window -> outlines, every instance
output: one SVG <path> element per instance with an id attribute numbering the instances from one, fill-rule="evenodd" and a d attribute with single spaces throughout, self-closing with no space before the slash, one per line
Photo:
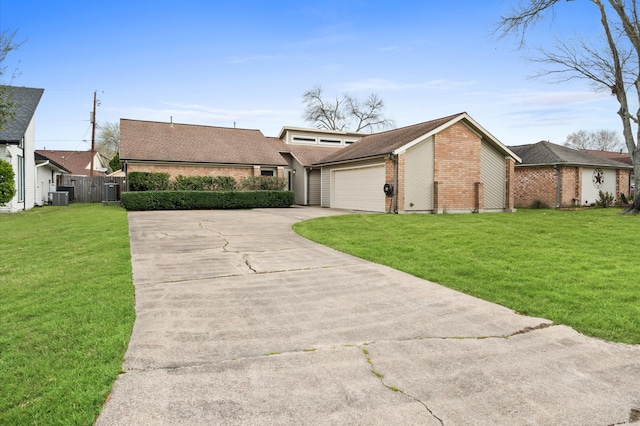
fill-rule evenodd
<path id="1" fill-rule="evenodd" d="M 349 145 L 354 143 L 356 141 L 352 141 L 346 140 L 345 143 L 345 145 Z"/>
<path id="2" fill-rule="evenodd" d="M 17 179 L 17 188 L 18 202 L 24 202 L 25 189 L 24 186 L 24 156 L 17 156 L 18 164 L 18 168 L 16 177 Z"/>
<path id="3" fill-rule="evenodd" d="M 320 142 L 323 143 L 337 144 L 341 144 L 341 140 L 325 139 L 320 139 Z"/>
<path id="4" fill-rule="evenodd" d="M 274 171 L 272 170 L 261 170 L 261 176 L 272 177 L 274 176 Z"/>
<path id="5" fill-rule="evenodd" d="M 305 137 L 301 137 L 295 136 L 297 137 L 293 137 L 293 141 L 297 142 L 312 143 L 316 143 L 316 139 L 314 138 Z"/>

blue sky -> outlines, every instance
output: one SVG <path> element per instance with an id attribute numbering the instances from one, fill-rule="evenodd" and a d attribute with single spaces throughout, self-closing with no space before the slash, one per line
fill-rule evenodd
<path id="1" fill-rule="evenodd" d="M 0 0 L 0 30 L 18 30 L 17 39 L 27 41 L 5 61 L 8 68 L 19 67 L 20 74 L 12 84 L 46 89 L 37 111 L 36 148 L 90 150 L 91 132 L 89 118 L 95 89 L 100 103 L 97 112 L 97 123 L 116 122 L 121 118 L 173 122 L 258 129 L 268 136 L 277 136 L 282 126 L 308 127 L 303 120 L 302 92 L 320 84 L 328 97 L 348 93 L 363 99 L 374 91 L 386 102 L 386 113 L 400 127 L 466 111 L 505 145 L 517 145 L 546 140 L 561 144 L 573 130 L 620 129 L 615 99 L 605 93 L 594 93 L 586 82 L 552 83 L 528 78 L 539 69 L 516 50 L 515 39 L 498 41 L 491 35 L 495 23 L 513 0 L 460 0 L 454 3 L 437 1 L 332 1 L 246 0 L 224 1 L 201 0 L 165 1 L 90 1 Z M 599 30 L 594 8 L 585 2 L 562 3 L 552 28 L 572 28 L 593 34 Z M 549 43 L 550 24 L 544 24 L 532 35 L 536 42 Z"/>

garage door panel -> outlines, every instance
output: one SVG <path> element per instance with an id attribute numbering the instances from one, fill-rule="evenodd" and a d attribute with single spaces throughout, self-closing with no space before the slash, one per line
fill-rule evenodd
<path id="1" fill-rule="evenodd" d="M 339 170 L 334 171 L 334 202 L 332 207 L 357 210 L 384 212 L 385 195 L 382 189 L 385 181 L 385 169 L 384 164 L 370 167 Z"/>

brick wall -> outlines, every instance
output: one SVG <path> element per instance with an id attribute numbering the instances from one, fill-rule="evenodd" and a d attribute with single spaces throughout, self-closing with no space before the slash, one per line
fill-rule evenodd
<path id="1" fill-rule="evenodd" d="M 397 184 L 396 186 L 395 165 L 395 161 L 390 159 L 385 159 L 385 183 L 390 184 L 394 186 L 394 196 L 386 196 L 385 201 L 385 212 L 394 212 L 396 206 L 395 201 L 397 198 L 397 205 L 398 211 L 404 211 L 404 206 L 405 179 L 404 177 L 405 155 L 404 153 L 398 155 L 397 159 L 399 172 L 398 175 Z"/>
<path id="2" fill-rule="evenodd" d="M 506 175 L 505 179 L 506 185 L 506 191 L 505 198 L 506 196 L 505 205 L 505 211 L 513 211 L 515 207 L 515 195 L 514 191 L 515 181 L 515 161 L 511 158 L 506 158 Z"/>
<path id="3" fill-rule="evenodd" d="M 582 190 L 582 168 L 578 167 L 560 167 L 562 177 L 561 196 L 561 206 L 564 207 L 581 204 Z"/>
<path id="4" fill-rule="evenodd" d="M 631 170 L 619 169 L 616 172 L 616 197 L 620 197 L 620 193 L 624 193 L 627 198 L 630 198 L 629 190 L 630 192 L 629 182 Z"/>
<path id="5" fill-rule="evenodd" d="M 150 164 L 128 163 L 128 172 L 162 172 L 169 173 L 172 179 L 179 175 L 186 176 L 231 176 L 237 179 L 249 176 L 253 176 L 254 170 L 253 166 L 241 167 L 207 166 L 201 165 L 181 165 L 159 164 Z M 259 176 L 259 167 L 258 174 Z"/>
<path id="6" fill-rule="evenodd" d="M 439 212 L 445 212 L 449 210 L 474 210 L 476 202 L 476 182 L 480 182 L 480 171 L 481 139 L 462 123 L 456 123 L 434 136 L 434 181 L 438 183 L 437 197 L 434 201 L 434 208 Z"/>
<path id="7" fill-rule="evenodd" d="M 546 166 L 542 167 L 521 167 L 515 168 L 515 179 L 513 180 L 514 202 L 515 207 L 529 207 L 533 202 L 538 200 L 543 202 L 551 207 L 555 207 L 557 202 L 557 173 L 552 166 Z"/>

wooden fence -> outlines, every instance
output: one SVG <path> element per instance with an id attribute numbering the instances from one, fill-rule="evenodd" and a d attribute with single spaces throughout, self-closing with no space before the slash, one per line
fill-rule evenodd
<path id="1" fill-rule="evenodd" d="M 75 202 L 84 203 L 100 202 L 104 201 L 109 197 L 113 197 L 113 186 L 109 189 L 105 189 L 105 183 L 118 184 L 120 188 L 119 194 L 126 190 L 125 177 L 88 176 L 58 175 L 56 183 L 57 187 L 73 187 L 73 198 Z M 64 188 L 59 189 L 64 191 Z M 119 202 L 119 195 L 117 198 Z"/>

